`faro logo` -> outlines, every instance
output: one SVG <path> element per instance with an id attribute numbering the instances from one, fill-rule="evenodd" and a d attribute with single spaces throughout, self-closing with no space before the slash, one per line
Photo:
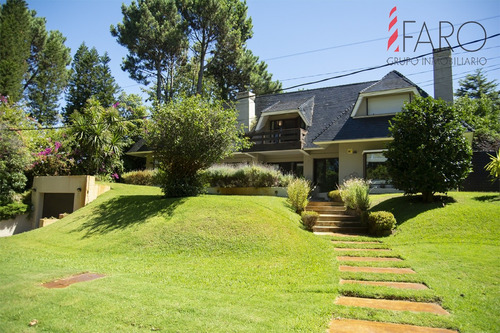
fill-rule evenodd
<path id="1" fill-rule="evenodd" d="M 467 52 L 475 52 L 480 50 L 485 45 L 487 38 L 487 34 L 485 29 L 478 21 L 469 21 L 462 24 L 457 29 L 450 21 L 439 21 L 439 34 L 437 40 L 435 36 L 433 41 L 425 20 L 421 25 L 419 32 L 418 39 L 408 34 L 408 30 L 412 30 L 418 27 L 419 22 L 413 20 L 403 21 L 402 28 L 402 38 L 399 38 L 399 34 L 397 25 L 398 19 L 396 11 L 398 7 L 394 6 L 390 11 L 389 16 L 389 22 L 388 29 L 390 36 L 387 42 L 387 51 L 400 52 L 400 45 L 402 42 L 402 52 L 406 52 L 406 49 L 412 47 L 415 53 L 421 44 L 426 44 L 430 45 L 431 49 L 446 47 L 452 47 L 452 44 L 457 45 Z M 476 40 L 483 40 L 479 47 L 475 48 L 466 48 L 465 46 L 470 41 L 464 39 L 464 32 L 471 29 L 476 35 Z M 454 43 L 456 39 L 456 44 Z"/>

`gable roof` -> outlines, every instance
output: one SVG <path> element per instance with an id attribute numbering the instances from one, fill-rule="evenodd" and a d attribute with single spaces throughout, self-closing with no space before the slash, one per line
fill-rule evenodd
<path id="1" fill-rule="evenodd" d="M 420 95 L 427 98 L 427 93 L 410 80 L 397 71 L 393 70 L 387 74 L 380 80 L 376 82 L 372 85 L 362 90 L 360 93 L 372 93 L 399 89 L 412 88 L 416 88 Z"/>
<path id="2" fill-rule="evenodd" d="M 318 147 L 313 143 L 319 135 L 329 128 L 332 123 L 342 119 L 342 124 L 346 120 L 342 117 L 349 117 L 350 111 L 356 100 L 360 91 L 375 83 L 375 81 L 367 82 L 307 90 L 280 94 L 257 96 L 255 100 L 256 116 L 259 118 L 270 110 L 274 110 L 281 105 L 293 106 L 297 105 L 301 102 L 313 102 L 311 116 L 312 121 L 305 139 L 305 149 Z"/>
<path id="3" fill-rule="evenodd" d="M 381 116 L 359 119 L 350 117 L 353 109 L 361 94 L 374 94 L 406 89 L 416 90 L 420 95 L 426 97 L 427 93 L 399 72 L 391 71 L 380 80 L 293 92 L 271 95 L 257 96 L 255 100 L 256 114 L 259 120 L 275 112 L 299 109 L 303 116 L 311 117 L 311 122 L 305 140 L 305 149 L 319 147 L 313 142 L 325 142 L 363 139 L 384 138 L 389 136 L 388 122 L 393 116 Z"/>

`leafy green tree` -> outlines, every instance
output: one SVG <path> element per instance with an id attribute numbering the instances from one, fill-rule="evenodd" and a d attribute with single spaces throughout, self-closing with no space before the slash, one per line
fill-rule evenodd
<path id="1" fill-rule="evenodd" d="M 0 95 L 9 96 L 10 101 L 17 102 L 24 98 L 29 108 L 28 112 L 42 124 L 54 124 L 57 120 L 59 106 L 57 102 L 67 83 L 68 75 L 67 67 L 71 60 L 69 48 L 64 45 L 65 39 L 59 31 L 46 32 L 46 18 L 36 17 L 36 11 L 29 11 L 26 2 L 21 0 L 8 0 L 0 9 L 0 70 Z"/>
<path id="2" fill-rule="evenodd" d="M 155 99 L 160 102 L 170 100 L 175 94 L 174 85 L 179 67 L 186 62 L 188 45 L 187 32 L 187 26 L 182 20 L 174 0 L 139 0 L 137 4 L 134 0 L 129 6 L 122 5 L 123 22 L 111 27 L 111 34 L 116 37 L 119 44 L 124 46 L 128 49 L 129 53 L 123 63 L 122 69 L 129 72 L 131 78 L 146 85 L 150 84 L 150 79 L 154 78 L 156 85 Z"/>
<path id="3" fill-rule="evenodd" d="M 494 82 L 497 80 L 488 81 L 485 75 L 483 74 L 481 69 L 477 69 L 475 73 L 467 75 L 464 79 L 458 81 L 460 86 L 457 90 L 455 94 L 458 97 L 463 97 L 467 96 L 474 99 L 480 99 L 483 95 L 487 97 L 492 100 L 495 104 L 499 105 L 500 103 L 499 91 L 497 89 L 498 84 Z"/>
<path id="4" fill-rule="evenodd" d="M 232 59 L 227 59 L 222 56 L 213 58 L 207 68 L 207 72 L 215 81 L 218 93 L 218 98 L 225 100 L 234 100 L 238 91 L 251 91 L 258 95 L 261 95 L 279 92 L 282 86 L 280 82 L 272 80 L 272 75 L 267 70 L 267 64 L 261 60 L 259 63 L 259 58 L 246 48 L 239 49 L 224 53 L 231 55 Z"/>
<path id="5" fill-rule="evenodd" d="M 155 156 L 159 163 L 159 169 L 163 172 L 162 190 L 167 197 L 177 197 L 195 195 L 199 193 L 202 187 L 202 183 L 198 175 L 199 171 L 207 168 L 245 146 L 247 141 L 243 136 L 243 128 L 238 127 L 237 112 L 234 108 L 228 108 L 222 101 L 208 102 L 198 95 L 174 100 L 152 111 L 152 118 L 146 128 L 146 143 L 155 150 Z"/>
<path id="6" fill-rule="evenodd" d="M 199 67 L 196 89 L 197 94 L 203 93 L 203 80 L 205 73 L 207 57 L 212 53 L 214 58 L 219 58 L 228 60 L 225 65 L 234 66 L 236 62 L 238 50 L 252 35 L 252 26 L 251 19 L 247 17 L 247 9 L 246 2 L 238 0 L 179 0 L 179 7 L 183 17 L 189 26 L 192 50 L 197 58 Z"/>
<path id="7" fill-rule="evenodd" d="M 24 86 L 26 93 L 30 115 L 39 121 L 39 123 L 46 125 L 54 125 L 58 120 L 59 97 L 67 85 L 69 77 L 69 72 L 67 68 L 71 61 L 70 49 L 64 45 L 66 38 L 58 31 L 50 31 L 48 34 L 45 30 L 45 18 L 34 18 L 32 22 L 33 26 L 33 38 L 31 50 L 31 55 L 28 61 L 28 65 L 27 78 Z"/>
<path id="8" fill-rule="evenodd" d="M 492 100 L 483 94 L 480 98 L 471 98 L 466 96 L 456 99 L 454 105 L 463 120 L 474 129 L 473 148 L 476 151 L 496 151 L 500 146 L 500 104 L 496 105 L 493 100 Z"/>
<path id="9" fill-rule="evenodd" d="M 95 48 L 89 49 L 83 42 L 74 56 L 66 97 L 66 106 L 64 110 L 64 116 L 65 122 L 69 121 L 72 113 L 76 111 L 83 112 L 89 99 L 93 98 L 105 107 L 111 107 L 116 101 L 116 95 L 119 91 L 119 87 L 115 82 L 110 70 L 109 65 L 110 59 L 106 53 L 100 56 Z"/>
<path id="10" fill-rule="evenodd" d="M 75 143 L 76 149 L 74 153 L 76 166 L 78 174 L 102 175 L 111 176 L 122 170 L 122 159 L 123 149 L 129 144 L 127 137 L 129 129 L 129 123 L 120 116 L 118 110 L 114 107 L 104 108 L 97 99 L 91 98 L 81 112 L 74 112 L 71 117 L 71 124 L 68 132 Z"/>
<path id="11" fill-rule="evenodd" d="M 5 98 L 0 99 L 0 206 L 6 205 L 12 203 L 14 194 L 23 191 L 27 180 L 24 172 L 28 167 L 31 162 L 29 150 L 27 147 L 26 140 L 20 132 L 15 130 L 19 126 L 27 122 L 26 121 L 23 110 L 7 104 Z"/>
<path id="12" fill-rule="evenodd" d="M 424 202 L 432 202 L 434 193 L 439 192 L 444 193 L 459 186 L 471 170 L 471 164 L 472 150 L 464 134 L 465 129 L 459 115 L 453 107 L 440 100 L 417 97 L 410 103 L 405 104 L 402 111 L 393 118 L 389 128 L 394 140 L 388 144 L 388 150 L 385 154 L 387 158 L 387 167 L 396 188 L 404 190 L 406 194 L 422 193 Z"/>
<path id="13" fill-rule="evenodd" d="M 24 77 L 28 69 L 28 65 L 26 60 L 30 57 L 30 48 L 31 32 L 29 28 L 31 24 L 31 16 L 27 8 L 27 3 L 22 0 L 8 0 L 0 7 L 0 95 L 7 96 L 10 101 L 17 102 L 22 98 Z"/>

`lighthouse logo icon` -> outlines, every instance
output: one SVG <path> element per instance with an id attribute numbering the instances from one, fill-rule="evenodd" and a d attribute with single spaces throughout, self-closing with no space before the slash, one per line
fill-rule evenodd
<path id="1" fill-rule="evenodd" d="M 391 10 L 389 16 L 390 23 L 389 24 L 388 30 L 391 34 L 388 40 L 387 46 L 387 50 L 392 49 L 394 49 L 394 52 L 399 52 L 399 45 L 392 45 L 397 41 L 398 37 L 398 30 L 395 26 L 397 22 L 397 16 L 396 12 L 397 8 L 395 5 Z"/>

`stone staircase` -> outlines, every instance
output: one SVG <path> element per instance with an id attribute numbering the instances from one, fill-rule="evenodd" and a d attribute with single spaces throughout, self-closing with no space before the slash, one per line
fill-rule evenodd
<path id="1" fill-rule="evenodd" d="M 313 232 L 318 233 L 331 233 L 354 234 L 363 234 L 368 232 L 367 227 L 361 223 L 359 217 L 347 214 L 342 202 L 311 201 L 306 208 L 307 211 L 314 211 L 321 215 L 313 228 Z"/>

